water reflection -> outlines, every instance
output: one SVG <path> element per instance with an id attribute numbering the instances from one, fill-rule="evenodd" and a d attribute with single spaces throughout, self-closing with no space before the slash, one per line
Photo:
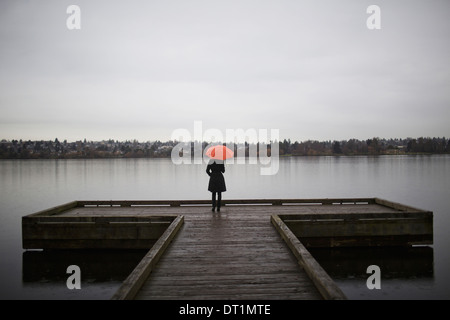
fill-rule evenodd
<path id="1" fill-rule="evenodd" d="M 311 253 L 332 278 L 338 279 L 359 278 L 366 278 L 370 275 L 366 272 L 368 266 L 373 265 L 379 266 L 381 270 L 381 278 L 384 279 L 428 278 L 432 279 L 434 274 L 433 265 L 433 247 L 421 246 L 419 247 L 399 247 L 367 248 L 322 248 L 308 249 Z"/>
<path id="2" fill-rule="evenodd" d="M 39 287 L 39 295 L 35 298 L 54 298 L 54 292 L 58 292 L 58 298 L 63 299 L 73 298 L 78 299 L 109 299 L 141 260 L 148 250 L 32 250 L 23 252 L 22 257 L 22 281 L 24 286 L 30 288 Z M 66 285 L 66 281 L 70 274 L 66 273 L 67 267 L 71 265 L 76 265 L 80 267 L 81 273 L 81 282 L 82 290 L 69 290 Z M 75 295 L 75 291 L 79 291 Z"/>
<path id="3" fill-rule="evenodd" d="M 416 247 L 394 247 L 372 248 L 320 248 L 308 249 L 314 257 L 343 291 L 349 299 L 424 299 L 432 288 L 434 284 L 434 252 L 432 247 L 424 246 Z M 371 265 L 380 266 L 381 290 L 369 290 L 365 281 L 373 274 L 367 272 L 367 268 Z"/>

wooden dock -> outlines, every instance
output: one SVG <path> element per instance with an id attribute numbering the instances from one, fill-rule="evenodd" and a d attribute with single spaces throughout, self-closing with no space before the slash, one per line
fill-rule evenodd
<path id="1" fill-rule="evenodd" d="M 75 241 L 62 244 L 72 248 L 77 242 L 86 245 L 104 240 L 107 245 L 113 244 L 123 248 L 132 245 L 133 239 L 141 239 L 134 244 L 140 245 L 144 243 L 151 248 L 115 294 L 112 299 L 245 299 L 252 300 L 275 299 L 346 299 L 344 295 L 328 275 L 309 253 L 299 233 L 305 232 L 312 226 L 319 236 L 309 233 L 307 239 L 311 243 L 342 245 L 356 243 L 348 238 L 362 239 L 362 245 L 385 245 L 376 241 L 378 236 L 384 242 L 399 238 L 395 245 L 410 245 L 417 242 L 432 244 L 432 213 L 379 199 L 369 198 L 365 199 L 284 199 L 224 200 L 221 213 L 211 212 L 209 201 L 78 201 L 23 217 L 24 248 L 56 244 L 63 237 L 65 242 L 75 235 Z M 67 232 L 72 227 L 86 231 L 83 235 Z M 341 225 L 349 225 L 349 230 L 354 233 L 345 234 Z M 375 240 L 368 241 L 371 230 L 375 230 Z M 329 231 L 337 229 L 332 225 L 339 226 L 336 235 Z M 324 230 L 329 234 L 320 234 Z M 100 233 L 94 232 L 99 227 Z M 328 238 L 325 242 L 319 239 Z"/>
<path id="2" fill-rule="evenodd" d="M 181 231 L 159 262 L 152 274 L 144 284 L 134 299 L 241 299 L 250 300 L 273 299 L 321 299 L 322 297 L 307 274 L 299 267 L 294 256 L 290 253 L 275 229 L 271 226 L 269 217 L 261 211 L 262 207 L 232 207 L 228 206 L 223 208 L 220 214 L 216 213 L 212 214 L 209 208 L 190 207 L 188 211 L 184 210 L 185 223 Z"/>

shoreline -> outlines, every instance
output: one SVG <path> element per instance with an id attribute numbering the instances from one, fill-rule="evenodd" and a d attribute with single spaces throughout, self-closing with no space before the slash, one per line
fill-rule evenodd
<path id="1" fill-rule="evenodd" d="M 0 161 L 3 160 L 88 160 L 113 159 L 170 159 L 170 156 L 95 156 L 91 157 L 77 156 L 64 156 L 62 157 L 0 157 Z M 295 154 L 279 155 L 279 158 L 302 158 L 325 157 L 368 157 L 391 156 L 423 156 L 446 155 L 450 155 L 450 153 L 381 153 L 379 154 L 331 154 L 309 155 L 297 155 Z M 245 159 L 249 158 L 251 157 L 246 156 Z M 191 159 L 195 159 L 192 156 Z"/>

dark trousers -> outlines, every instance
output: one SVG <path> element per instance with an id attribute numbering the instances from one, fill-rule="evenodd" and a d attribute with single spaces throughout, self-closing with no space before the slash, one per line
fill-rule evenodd
<path id="1" fill-rule="evenodd" d="M 216 206 L 216 193 L 217 193 L 217 207 L 220 208 L 221 206 L 221 192 L 217 192 L 212 192 L 212 205 L 214 209 Z"/>

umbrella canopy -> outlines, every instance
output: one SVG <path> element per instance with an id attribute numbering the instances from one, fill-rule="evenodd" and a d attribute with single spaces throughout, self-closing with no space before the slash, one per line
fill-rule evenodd
<path id="1" fill-rule="evenodd" d="M 225 146 L 221 145 L 217 145 L 209 148 L 207 150 L 205 154 L 212 159 L 223 160 L 234 157 L 234 152 L 230 149 Z"/>

